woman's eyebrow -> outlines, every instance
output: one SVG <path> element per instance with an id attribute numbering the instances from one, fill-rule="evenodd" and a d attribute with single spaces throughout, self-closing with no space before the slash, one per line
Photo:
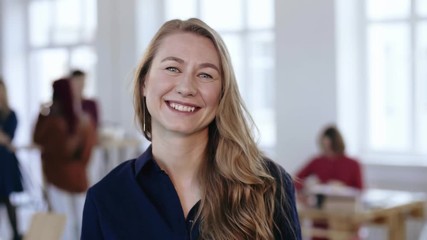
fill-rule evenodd
<path id="1" fill-rule="evenodd" d="M 170 61 L 174 61 L 179 63 L 182 64 L 185 62 L 183 59 L 176 57 L 172 56 L 168 56 L 161 60 L 161 62 Z M 202 63 L 198 66 L 201 68 L 206 68 L 206 67 L 215 69 L 216 71 L 220 72 L 219 68 L 214 64 L 210 63 Z"/>
<path id="2" fill-rule="evenodd" d="M 170 56 L 168 57 L 167 57 L 161 60 L 161 62 L 170 61 L 175 61 L 180 63 L 184 63 L 184 60 L 180 58 L 171 56 Z"/>
<path id="3" fill-rule="evenodd" d="M 207 67 L 212 68 L 219 72 L 220 72 L 219 68 L 214 64 L 210 63 L 203 63 L 199 65 L 202 69 L 203 68 Z"/>

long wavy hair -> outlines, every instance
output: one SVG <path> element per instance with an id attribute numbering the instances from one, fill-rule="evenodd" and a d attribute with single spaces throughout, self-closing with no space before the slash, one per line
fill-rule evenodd
<path id="1" fill-rule="evenodd" d="M 146 107 L 145 99 L 142 92 L 145 78 L 149 72 L 154 58 L 164 38 L 175 33 L 192 33 L 210 39 L 216 48 L 220 57 L 222 84 L 221 97 L 215 119 L 209 126 L 209 137 L 205 161 L 199 173 L 202 193 L 198 216 L 200 220 L 200 233 L 201 239 L 225 240 L 236 239 L 274 239 L 275 229 L 278 229 L 274 221 L 275 209 L 283 209 L 277 202 L 276 192 L 279 187 L 266 166 L 267 162 L 257 146 L 251 131 L 254 126 L 253 122 L 244 105 L 240 95 L 228 51 L 219 34 L 199 19 L 192 18 L 185 21 L 179 20 L 171 20 L 163 24 L 150 43 L 136 71 L 134 82 L 134 104 L 137 121 L 147 139 L 151 140 L 152 136 L 151 127 L 151 116 Z"/>
<path id="2" fill-rule="evenodd" d="M 11 110 L 10 109 L 8 100 L 7 89 L 5 84 L 2 78 L 0 76 L 0 92 L 1 90 L 0 99 L 0 120 L 2 120 L 6 118 L 9 114 Z"/>

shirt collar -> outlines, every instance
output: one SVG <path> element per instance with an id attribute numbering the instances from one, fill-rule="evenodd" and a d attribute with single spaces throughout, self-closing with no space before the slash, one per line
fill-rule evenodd
<path id="1" fill-rule="evenodd" d="M 136 160 L 135 169 L 135 178 L 143 169 L 147 169 L 149 171 L 153 170 L 157 172 L 161 172 L 161 170 L 160 168 L 154 160 L 152 153 L 152 145 L 150 145 L 143 154 L 139 156 Z"/>

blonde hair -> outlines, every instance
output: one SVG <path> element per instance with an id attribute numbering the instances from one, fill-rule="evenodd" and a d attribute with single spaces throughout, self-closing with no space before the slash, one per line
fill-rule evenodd
<path id="1" fill-rule="evenodd" d="M 7 117 L 10 112 L 10 109 L 8 99 L 6 86 L 2 78 L 0 76 L 0 91 L 2 91 L 2 94 L 0 94 L 0 119 L 5 119 L 3 118 Z"/>
<path id="2" fill-rule="evenodd" d="M 220 58 L 222 84 L 221 97 L 215 119 L 209 126 L 209 140 L 206 153 L 206 161 L 199 174 L 202 188 L 202 195 L 199 211 L 201 239 L 227 240 L 232 239 L 274 239 L 274 228 L 278 228 L 274 221 L 275 210 L 284 208 L 277 203 L 276 190 L 281 187 L 270 174 L 265 159 L 255 143 L 251 130 L 254 124 L 244 105 L 240 95 L 228 51 L 219 34 L 199 19 L 192 18 L 185 21 L 177 20 L 172 20 L 163 24 L 150 43 L 136 71 L 134 89 L 134 103 L 137 121 L 147 139 L 151 141 L 151 117 L 146 108 L 145 101 L 142 91 L 145 79 L 150 69 L 154 57 L 163 39 L 172 34 L 182 32 L 189 32 L 210 39 L 216 48 Z"/>

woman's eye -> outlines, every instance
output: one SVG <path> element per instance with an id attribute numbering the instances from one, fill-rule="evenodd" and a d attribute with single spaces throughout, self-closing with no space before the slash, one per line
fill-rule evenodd
<path id="1" fill-rule="evenodd" d="M 166 70 L 168 70 L 168 71 L 177 73 L 180 71 L 175 67 L 167 67 Z"/>
<path id="2" fill-rule="evenodd" d="M 210 75 L 206 73 L 203 73 L 199 74 L 200 77 L 206 79 L 210 79 L 214 78 Z"/>

